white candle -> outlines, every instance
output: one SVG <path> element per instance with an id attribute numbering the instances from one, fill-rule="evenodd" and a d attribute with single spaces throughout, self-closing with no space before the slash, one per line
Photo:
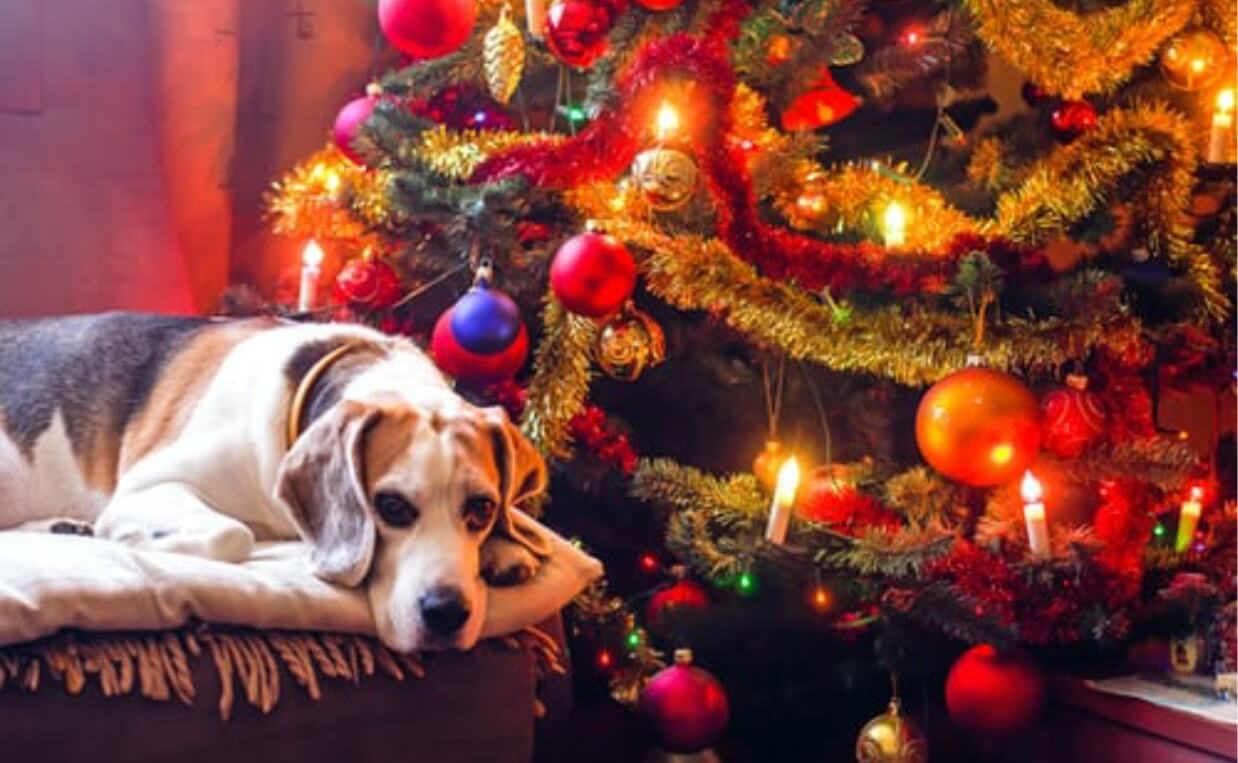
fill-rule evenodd
<path id="1" fill-rule="evenodd" d="M 1227 88 L 1220 91 L 1217 96 L 1213 113 L 1206 157 L 1207 162 L 1217 164 L 1226 162 L 1230 142 L 1234 127 L 1234 117 L 1235 95 L 1233 90 Z"/>
<path id="2" fill-rule="evenodd" d="M 545 35 L 546 25 L 547 7 L 546 0 L 525 0 L 527 26 L 528 30 L 532 36 L 538 39 L 542 39 Z"/>
<path id="3" fill-rule="evenodd" d="M 1191 488 L 1188 499 L 1181 505 L 1175 549 L 1179 553 L 1186 551 L 1192 543 L 1202 510 L 1203 490 L 1197 486 Z"/>
<path id="4" fill-rule="evenodd" d="M 769 514 L 765 536 L 768 541 L 781 545 L 785 542 L 800 476 L 798 464 L 794 458 L 790 458 L 780 468 Z"/>
<path id="5" fill-rule="evenodd" d="M 887 206 L 883 216 L 883 231 L 885 246 L 893 248 L 903 246 L 906 241 L 906 214 L 901 204 L 895 201 Z"/>
<path id="6" fill-rule="evenodd" d="M 310 240 L 302 251 L 302 264 L 298 300 L 298 312 L 305 312 L 313 309 L 318 287 L 318 283 L 321 272 L 321 265 L 324 255 L 322 250 L 315 241 Z"/>
<path id="7" fill-rule="evenodd" d="M 1043 494 L 1041 484 L 1029 470 L 1025 473 L 1021 486 L 1021 492 L 1024 503 L 1024 514 L 1028 535 L 1030 549 L 1033 556 L 1041 557 L 1049 555 L 1050 550 L 1050 543 L 1045 510 L 1045 505 L 1042 501 Z"/>

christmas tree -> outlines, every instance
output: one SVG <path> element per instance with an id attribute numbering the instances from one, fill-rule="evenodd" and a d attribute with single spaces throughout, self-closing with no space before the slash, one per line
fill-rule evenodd
<path id="1" fill-rule="evenodd" d="M 733 738 L 758 759 L 822 759 L 824 716 L 851 741 L 862 720 L 880 710 L 896 675 L 907 706 L 933 704 L 949 661 L 971 644 L 945 686 L 953 721 L 974 732 L 1008 732 L 1031 721 L 1041 698 L 1037 668 L 1113 662 L 1148 635 L 1210 634 L 1201 670 L 1232 670 L 1235 528 L 1232 438 L 1226 455 L 1220 406 L 1206 436 L 1166 429 L 1156 407 L 1174 392 L 1232 398 L 1235 241 L 1233 8 L 1213 0 L 959 0 L 636 0 L 526 0 L 379 0 L 390 70 L 340 110 L 331 143 L 275 183 L 268 202 L 275 230 L 308 242 L 297 294 L 278 299 L 300 317 L 361 321 L 419 338 L 467 396 L 505 406 L 551 463 L 556 478 L 544 516 L 608 561 L 610 584 L 587 592 L 572 615 L 578 670 L 605 679 L 620 702 L 642 701 L 663 747 L 691 750 L 713 743 L 726 709 L 705 704 L 693 726 L 659 724 L 659 701 L 676 691 L 718 692 L 703 674 L 664 672 L 673 649 L 687 646 L 730 694 Z M 970 684 L 987 669 L 998 697 Z"/>

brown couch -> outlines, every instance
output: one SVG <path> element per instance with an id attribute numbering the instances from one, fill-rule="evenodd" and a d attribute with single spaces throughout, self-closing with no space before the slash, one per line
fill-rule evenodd
<path id="1" fill-rule="evenodd" d="M 536 659 L 529 649 L 487 641 L 468 653 L 443 653 L 424 658 L 424 677 L 406 676 L 400 682 L 380 671 L 356 681 L 320 678 L 322 697 L 313 701 L 282 666 L 279 702 L 265 715 L 238 696 L 228 721 L 219 714 L 220 680 L 209 653 L 189 661 L 197 696 L 189 706 L 173 698 L 158 702 L 133 693 L 105 698 L 97 680 L 89 681 L 76 697 L 45 675 L 34 693 L 10 683 L 0 691 L 0 762 L 75 761 L 208 763 L 213 761 L 279 763 L 398 761 L 513 763 L 532 759 L 536 735 L 549 733 L 567 717 L 571 703 L 570 678 L 555 674 L 539 680 Z M 544 628 L 562 644 L 562 627 L 557 619 Z M 535 720 L 535 699 L 539 699 L 546 711 L 543 719 Z"/>

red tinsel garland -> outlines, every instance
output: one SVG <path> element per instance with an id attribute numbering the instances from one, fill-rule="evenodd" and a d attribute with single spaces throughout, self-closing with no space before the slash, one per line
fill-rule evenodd
<path id="1" fill-rule="evenodd" d="M 708 33 L 699 38 L 680 33 L 647 43 L 617 80 L 618 101 L 573 138 L 557 144 L 541 143 L 517 146 L 490 158 L 476 169 L 470 182 L 489 182 L 521 174 L 540 187 L 562 189 L 612 178 L 623 172 L 646 142 L 650 99 L 658 97 L 658 85 L 686 81 L 692 85 L 692 124 L 710 128 L 690 130 L 692 147 L 714 201 L 719 236 L 736 255 L 758 267 L 767 277 L 794 282 L 809 290 L 831 289 L 836 295 L 853 290 L 886 291 L 899 295 L 940 292 L 951 278 L 959 258 L 974 250 L 987 251 L 998 265 L 1030 275 L 1044 268 L 1041 259 L 1006 242 L 990 242 L 978 236 L 966 236 L 937 255 L 925 253 L 893 255 L 875 243 L 835 244 L 767 224 L 761 218 L 744 152 L 726 139 L 731 129 L 729 107 L 737 82 L 727 54 L 726 40 L 737 28 L 745 4 L 732 0 L 715 16 Z"/>
<path id="2" fill-rule="evenodd" d="M 626 476 L 631 476 L 636 470 L 639 458 L 627 434 L 619 430 L 610 423 L 604 410 L 594 404 L 586 404 L 581 412 L 575 415 L 569 422 L 569 430 L 576 444 L 599 461 L 620 471 Z M 526 390 L 514 381 L 508 380 L 491 386 L 487 391 L 492 400 L 506 409 L 510 418 L 517 421 L 522 415 L 527 403 Z"/>

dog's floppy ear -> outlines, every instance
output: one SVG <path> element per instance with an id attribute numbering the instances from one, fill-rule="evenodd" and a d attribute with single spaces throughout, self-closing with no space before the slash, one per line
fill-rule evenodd
<path id="1" fill-rule="evenodd" d="M 544 557 L 550 554 L 549 542 L 540 534 L 531 531 L 525 522 L 520 521 L 524 516 L 522 512 L 515 511 L 522 503 L 543 493 L 547 487 L 548 475 L 545 463 L 539 452 L 510 421 L 504 409 L 496 407 L 486 411 L 491 427 L 493 450 L 500 481 L 501 506 L 495 527 L 496 531 L 523 545 L 536 555 Z"/>
<path id="2" fill-rule="evenodd" d="M 296 441 L 282 462 L 276 484 L 276 497 L 287 506 L 302 536 L 312 544 L 310 559 L 316 574 L 325 580 L 349 586 L 359 586 L 370 568 L 376 541 L 376 531 L 366 495 L 362 452 L 366 433 L 377 423 L 381 409 L 350 401 L 344 401 L 334 406 L 310 426 Z"/>

